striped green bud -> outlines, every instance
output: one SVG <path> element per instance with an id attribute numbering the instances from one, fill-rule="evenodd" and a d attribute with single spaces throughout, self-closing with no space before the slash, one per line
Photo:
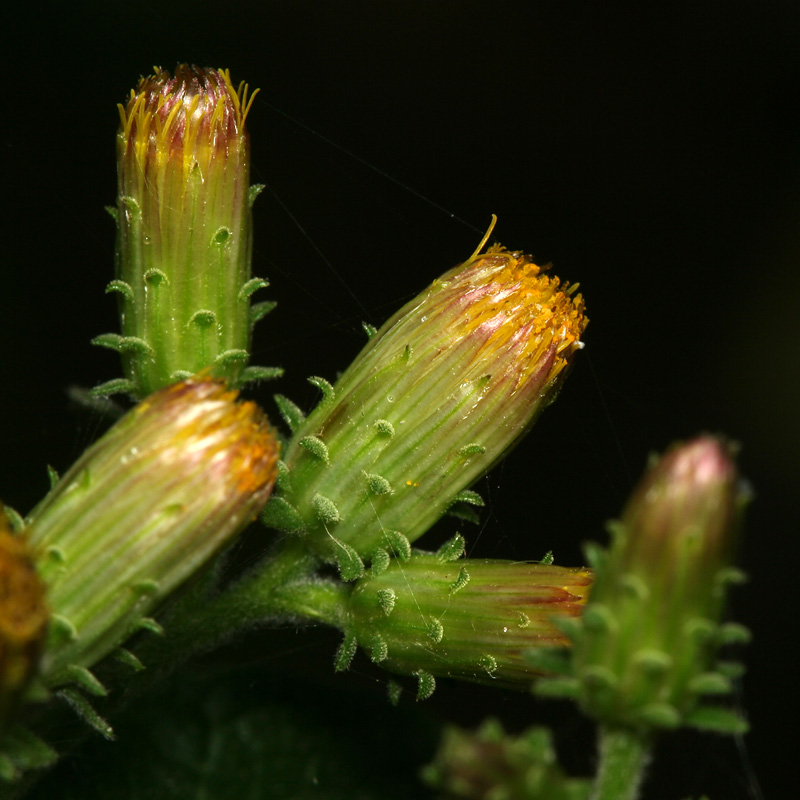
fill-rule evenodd
<path id="1" fill-rule="evenodd" d="M 227 70 L 201 69 L 181 64 L 172 75 L 163 69 L 142 80 L 125 105 L 119 105 L 121 124 L 118 135 L 117 261 L 116 277 L 106 290 L 118 294 L 122 334 L 105 334 L 94 341 L 121 353 L 128 391 L 139 399 L 169 384 L 211 367 L 214 375 L 236 385 L 242 381 L 249 356 L 252 323 L 269 305 L 250 307 L 250 296 L 267 282 L 251 278 L 251 235 L 248 137 L 244 126 L 252 100 L 245 83 L 235 90 Z"/>
<path id="2" fill-rule="evenodd" d="M 448 560 L 445 549 L 436 554 L 414 554 L 405 562 L 395 559 L 384 572 L 376 575 L 372 570 L 356 582 L 350 600 L 351 633 L 374 660 L 391 670 L 407 674 L 421 673 L 526 689 L 538 673 L 523 657 L 531 649 L 563 646 L 568 641 L 558 626 L 559 620 L 580 615 L 592 582 L 591 571 L 530 563 L 476 559 Z"/>
<path id="3" fill-rule="evenodd" d="M 349 548 L 367 559 L 381 549 L 402 554 L 391 540 L 414 542 L 445 512 L 461 491 L 483 475 L 529 428 L 543 408 L 553 399 L 579 347 L 585 324 L 582 297 L 521 254 L 495 247 L 446 273 L 384 324 L 307 420 L 292 416 L 295 432 L 285 458 L 291 474 L 291 489 L 284 496 L 301 517 L 309 546 L 330 561 L 339 561 Z M 321 497 L 338 515 L 317 513 Z"/>
<path id="4" fill-rule="evenodd" d="M 217 381 L 199 377 L 164 388 L 133 409 L 80 457 L 31 515 L 27 533 L 38 571 L 48 588 L 50 634 L 40 670 L 46 685 L 53 687 L 75 680 L 91 692 L 103 693 L 94 683 L 88 669 L 141 627 L 158 628 L 148 617 L 172 591 L 203 567 L 251 521 L 265 503 L 276 477 L 277 444 L 261 411 L 252 402 L 237 402 L 236 394 Z"/>

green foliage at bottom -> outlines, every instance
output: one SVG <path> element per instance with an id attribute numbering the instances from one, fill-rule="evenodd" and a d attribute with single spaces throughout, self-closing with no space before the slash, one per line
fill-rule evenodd
<path id="1" fill-rule="evenodd" d="M 187 800 L 192 799 L 285 800 L 405 800 L 430 796 L 414 776 L 435 750 L 438 728 L 417 706 L 392 708 L 383 692 L 367 698 L 275 677 L 255 668 L 221 675 L 175 679 L 161 691 L 115 719 L 116 743 L 95 739 L 58 765 L 28 796 L 32 800 Z"/>

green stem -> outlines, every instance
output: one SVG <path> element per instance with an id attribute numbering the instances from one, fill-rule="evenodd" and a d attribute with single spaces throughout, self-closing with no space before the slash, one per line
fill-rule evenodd
<path id="1" fill-rule="evenodd" d="M 315 578 L 313 573 L 319 562 L 297 540 L 290 540 L 274 556 L 261 564 L 251 573 L 210 599 L 202 586 L 179 599 L 162 621 L 167 634 L 163 637 L 152 637 L 136 652 L 145 663 L 167 663 L 184 660 L 193 654 L 205 651 L 260 623 L 278 618 L 288 621 L 299 619 L 340 627 L 345 617 L 345 600 L 351 588 L 339 582 Z"/>
<path id="2" fill-rule="evenodd" d="M 600 763 L 591 800 L 636 800 L 639 796 L 639 789 L 651 757 L 652 741 L 650 735 L 627 728 L 602 726 L 599 733 L 599 755 Z"/>

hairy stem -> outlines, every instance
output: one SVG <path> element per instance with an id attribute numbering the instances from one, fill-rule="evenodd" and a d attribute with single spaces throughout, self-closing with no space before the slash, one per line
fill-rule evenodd
<path id="1" fill-rule="evenodd" d="M 639 796 L 639 789 L 650 761 L 652 745 L 651 737 L 644 733 L 627 728 L 620 727 L 602 726 L 599 733 L 599 767 L 591 800 L 636 800 Z"/>

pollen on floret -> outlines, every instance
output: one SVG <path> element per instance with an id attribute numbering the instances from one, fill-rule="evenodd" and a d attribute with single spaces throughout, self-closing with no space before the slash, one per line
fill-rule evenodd
<path id="1" fill-rule="evenodd" d="M 583 297 L 573 286 L 548 273 L 549 266 L 542 267 L 520 252 L 507 251 L 501 245 L 493 245 L 485 254 L 475 257 L 453 276 L 452 285 L 460 287 L 459 303 L 463 305 L 462 335 L 480 334 L 487 338 L 485 347 L 493 352 L 512 352 L 522 381 L 528 373 L 538 371 L 547 364 L 551 380 L 566 366 L 570 354 L 580 347 L 580 338 L 588 322 L 585 316 Z"/>
<path id="2" fill-rule="evenodd" d="M 203 162 L 217 150 L 225 150 L 233 139 L 243 139 L 245 122 L 258 89 L 251 93 L 245 81 L 235 88 L 226 69 L 202 69 L 184 64 L 177 67 L 173 76 L 168 71 L 156 68 L 153 75 L 141 79 L 137 88 L 132 90 L 127 103 L 118 105 L 121 123 L 121 136 L 126 149 L 132 149 L 139 164 L 150 158 L 160 168 L 167 160 L 178 159 L 186 171 Z"/>
<path id="3" fill-rule="evenodd" d="M 185 419 L 185 423 L 177 428 L 170 446 L 202 452 L 204 458 L 209 459 L 216 453 L 225 453 L 225 466 L 224 473 L 242 494 L 251 494 L 273 485 L 277 477 L 279 445 L 262 410 L 253 402 L 238 402 L 239 391 L 229 388 L 224 381 L 211 378 L 207 370 L 193 378 L 171 385 L 152 395 L 140 404 L 133 412 L 139 415 L 147 413 L 157 406 Z"/>

